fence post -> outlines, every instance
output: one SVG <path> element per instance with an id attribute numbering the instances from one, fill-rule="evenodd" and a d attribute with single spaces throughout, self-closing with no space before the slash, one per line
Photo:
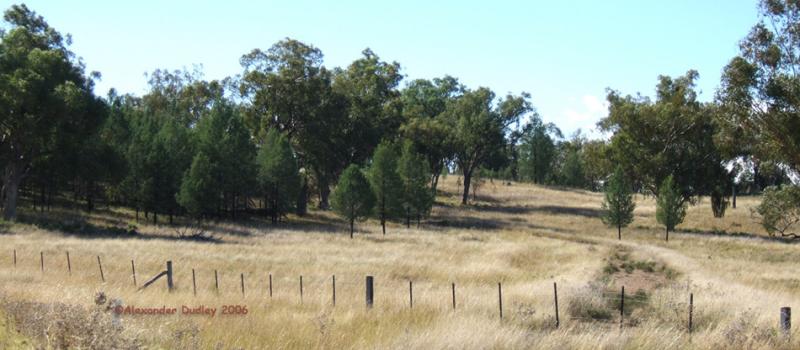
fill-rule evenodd
<path id="1" fill-rule="evenodd" d="M 40 258 L 41 272 L 44 272 L 44 267 L 43 252 L 40 251 Z"/>
<path id="2" fill-rule="evenodd" d="M 197 295 L 196 286 L 196 277 L 195 270 L 196 269 L 192 268 L 192 277 L 193 291 L 193 295 L 195 296 Z"/>
<path id="3" fill-rule="evenodd" d="M 137 287 L 136 275 L 135 264 L 133 258 L 131 261 L 132 274 L 134 286 Z"/>
<path id="4" fill-rule="evenodd" d="M 620 309 L 620 330 L 623 326 L 624 314 L 624 308 L 625 290 L 623 285 L 622 288 L 621 292 Z"/>
<path id="5" fill-rule="evenodd" d="M 332 305 L 335 306 L 336 304 L 336 284 L 335 275 L 332 275 Z"/>
<path id="6" fill-rule="evenodd" d="M 71 275 L 71 265 L 70 256 L 68 251 L 66 251 L 66 255 L 68 270 L 69 275 Z"/>
<path id="7" fill-rule="evenodd" d="M 272 274 L 269 274 L 269 297 L 272 298 L 273 294 L 273 287 L 272 278 Z"/>
<path id="8" fill-rule="evenodd" d="M 374 300 L 374 277 L 372 276 L 366 276 L 366 304 L 367 308 L 372 308 Z"/>
<path id="9" fill-rule="evenodd" d="M 558 301 L 557 284 L 556 282 L 553 283 L 554 291 L 555 311 L 556 328 L 559 328 L 560 324 L 559 315 Z"/>
<path id="10" fill-rule="evenodd" d="M 218 296 L 219 294 L 219 289 L 218 276 L 218 272 L 215 268 L 214 272 L 215 288 L 215 292 Z"/>
<path id="11" fill-rule="evenodd" d="M 693 329 L 693 293 L 690 293 L 689 306 L 688 330 L 690 334 L 691 333 Z"/>
<path id="12" fill-rule="evenodd" d="M 167 278 L 168 292 L 172 292 L 174 288 L 173 279 L 173 270 L 172 261 L 168 261 L 166 262 L 167 272 Z"/>
<path id="13" fill-rule="evenodd" d="M 301 305 L 303 302 L 303 277 L 301 274 L 299 277 L 300 295 L 300 299 Z"/>
<path id="14" fill-rule="evenodd" d="M 242 273 L 240 274 L 241 288 L 242 295 L 244 298 L 245 294 L 245 289 L 244 274 Z"/>
<path id="15" fill-rule="evenodd" d="M 100 257 L 98 256 L 97 255 L 97 260 L 99 269 L 102 282 L 105 282 L 104 274 L 102 266 Z"/>
<path id="16" fill-rule="evenodd" d="M 413 308 L 413 283 L 410 279 L 409 281 L 409 302 L 410 308 Z"/>
<path id="17" fill-rule="evenodd" d="M 781 329 L 786 336 L 789 336 L 791 328 L 791 308 L 789 307 L 782 307 L 780 310 L 780 323 Z"/>
<path id="18" fill-rule="evenodd" d="M 17 265 L 17 258 L 16 249 L 14 249 L 13 252 L 13 265 L 15 269 Z"/>
<path id="19" fill-rule="evenodd" d="M 456 304 L 455 289 L 455 282 L 451 283 L 452 295 L 452 305 L 454 311 L 456 308 Z"/>
<path id="20" fill-rule="evenodd" d="M 502 289 L 501 284 L 502 283 L 498 282 L 498 291 L 499 311 L 499 315 L 501 320 L 503 319 L 503 315 L 502 298 Z"/>

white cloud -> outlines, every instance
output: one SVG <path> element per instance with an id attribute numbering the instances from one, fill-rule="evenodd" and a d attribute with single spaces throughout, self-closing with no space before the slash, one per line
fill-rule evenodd
<path id="1" fill-rule="evenodd" d="M 579 98 L 573 98 L 569 101 L 575 106 L 564 109 L 554 121 L 562 130 L 567 138 L 571 134 L 579 128 L 588 138 L 604 138 L 605 136 L 596 128 L 596 123 L 608 115 L 608 101 L 593 95 L 585 95 Z"/>

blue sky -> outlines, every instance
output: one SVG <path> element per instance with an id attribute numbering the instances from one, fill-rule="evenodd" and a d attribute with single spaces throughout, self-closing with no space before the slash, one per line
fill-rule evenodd
<path id="1" fill-rule="evenodd" d="M 120 91 L 141 95 L 147 89 L 144 74 L 158 68 L 174 69 L 202 64 L 206 79 L 217 79 L 240 73 L 239 57 L 256 47 L 265 49 L 286 36 L 315 45 L 323 51 L 327 67 L 348 65 L 367 46 L 384 59 L 401 63 L 406 80 L 454 75 L 469 87 L 488 86 L 499 95 L 527 91 L 544 120 L 556 123 L 567 135 L 581 127 L 585 132 L 606 114 L 605 89 L 609 87 L 624 93 L 652 95 L 659 74 L 680 75 L 691 69 L 699 70 L 700 99 L 710 101 L 718 84 L 721 69 L 738 51 L 737 43 L 757 20 L 757 2 L 740 0 L 676 1 L 398 1 L 388 2 L 343 0 L 327 2 L 299 1 L 45 1 L 33 0 L 25 4 L 42 15 L 60 32 L 73 34 L 73 51 L 84 59 L 88 69 L 103 73 L 95 91 L 103 96 L 111 86 Z"/>

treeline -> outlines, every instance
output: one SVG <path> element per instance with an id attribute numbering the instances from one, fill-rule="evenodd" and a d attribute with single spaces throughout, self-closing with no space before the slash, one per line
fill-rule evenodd
<path id="1" fill-rule="evenodd" d="M 6 27 L 0 34 L 0 79 L 2 194 L 4 219 L 14 220 L 20 194 L 42 211 L 60 197 L 66 197 L 92 211 L 99 202 L 130 207 L 154 222 L 179 215 L 201 219 L 238 218 L 244 215 L 262 215 L 277 223 L 291 211 L 303 216 L 310 204 L 327 210 L 331 205 L 351 222 L 369 215 L 385 221 L 403 218 L 407 224 L 428 214 L 442 173 L 458 173 L 463 205 L 486 177 L 601 190 L 618 168 L 630 190 L 657 196 L 666 179 L 671 178 L 682 203 L 692 203 L 700 196 L 712 196 L 714 216 L 723 216 L 731 194 L 789 182 L 788 172 L 799 170 L 796 89 L 796 50 L 784 50 L 780 44 L 797 40 L 792 32 L 799 6 L 784 2 L 764 1 L 761 22 L 742 43 L 742 54 L 727 66 L 714 102 L 702 103 L 697 100 L 695 70 L 680 77 L 659 77 L 655 99 L 608 90 L 609 115 L 597 125 L 611 138 L 591 141 L 578 132 L 566 138 L 555 125 L 541 121 L 527 93 L 499 97 L 487 87 L 467 88 L 452 76 L 404 82 L 399 63 L 385 61 L 368 49 L 347 67 L 325 67 L 322 52 L 314 46 L 287 38 L 264 50 L 256 49 L 241 56 L 241 75 L 207 82 L 199 71 L 156 71 L 149 75 L 149 91 L 141 97 L 110 91 L 104 98 L 93 95 L 93 84 L 99 73 L 86 73 L 84 65 L 68 48 L 69 41 L 24 5 L 14 5 L 4 13 Z"/>

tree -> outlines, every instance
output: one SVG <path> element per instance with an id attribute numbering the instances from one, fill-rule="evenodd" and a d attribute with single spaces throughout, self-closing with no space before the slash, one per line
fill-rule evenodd
<path id="1" fill-rule="evenodd" d="M 675 182 L 671 175 L 664 180 L 659 188 L 657 203 L 656 217 L 658 222 L 665 226 L 665 240 L 668 241 L 670 230 L 674 230 L 677 225 L 683 222 L 686 213 L 687 205 L 679 187 Z"/>
<path id="2" fill-rule="evenodd" d="M 519 170 L 521 178 L 530 180 L 538 184 L 545 184 L 551 179 L 554 171 L 554 164 L 556 156 L 556 144 L 554 138 L 559 139 L 563 137 L 561 131 L 552 123 L 544 123 L 539 115 L 534 115 L 530 120 L 522 129 L 522 134 L 520 138 Z"/>
<path id="3" fill-rule="evenodd" d="M 209 214 L 214 212 L 217 207 L 219 198 L 219 184 L 214 174 L 214 169 L 208 156 L 201 151 L 195 155 L 190 168 L 187 173 L 183 178 L 177 198 L 178 203 L 187 210 L 188 214 L 197 218 L 201 218 Z"/>
<path id="4" fill-rule="evenodd" d="M 418 225 L 421 217 L 427 215 L 430 211 L 434 201 L 435 197 L 432 191 L 428 188 L 429 180 L 428 182 L 429 171 L 427 167 L 427 163 L 420 154 L 416 153 L 411 142 L 407 140 L 403 145 L 402 151 L 398 166 L 398 170 L 402 183 L 402 207 L 406 215 L 406 226 L 410 228 L 410 220 L 412 213 L 417 217 Z"/>
<path id="5" fill-rule="evenodd" d="M 0 119 L 0 158 L 4 162 L 3 186 L 0 194 L 4 198 L 3 217 L 7 220 L 16 220 L 17 202 L 21 182 L 29 174 L 34 163 L 58 151 L 59 140 L 69 140 L 70 136 L 89 134 L 101 125 L 97 106 L 103 103 L 92 94 L 93 78 L 100 75 L 93 73 L 91 77 L 84 76 L 84 66 L 66 46 L 70 43 L 40 16 L 23 5 L 14 5 L 4 12 L 4 21 L 10 25 L 7 31 L 0 31 L 0 106 L 2 112 Z"/>
<path id="6" fill-rule="evenodd" d="M 675 184 L 679 188 L 684 202 L 701 195 L 709 195 L 717 184 L 728 175 L 723 166 L 724 160 L 713 139 L 718 127 L 714 121 L 714 107 L 698 102 L 694 86 L 698 75 L 696 71 L 690 71 L 685 75 L 674 79 L 667 76 L 660 76 L 656 91 L 656 101 L 640 96 L 621 96 L 618 92 L 609 90 L 607 98 L 609 103 L 609 115 L 598 124 L 602 130 L 614 132 L 610 141 L 610 154 L 614 163 L 621 165 L 634 181 L 652 194 L 658 196 L 659 188 L 668 174 L 672 174 Z"/>
<path id="7" fill-rule="evenodd" d="M 435 197 L 439 177 L 448 163 L 452 160 L 454 152 L 452 141 L 453 120 L 446 117 L 447 106 L 460 96 L 463 92 L 464 88 L 457 79 L 450 76 L 431 80 L 419 79 L 413 81 L 402 91 L 401 96 L 403 116 L 405 120 L 401 128 L 402 135 L 414 143 L 414 147 L 426 158 L 431 174 L 431 191 Z"/>
<path id="8" fill-rule="evenodd" d="M 369 183 L 359 167 L 355 164 L 351 164 L 343 172 L 333 193 L 332 201 L 333 209 L 341 216 L 347 219 L 350 225 L 350 238 L 353 239 L 354 227 L 354 221 L 368 217 L 372 212 L 376 200 Z"/>
<path id="9" fill-rule="evenodd" d="M 297 203 L 297 197 L 300 190 L 301 182 L 297 162 L 292 149 L 286 136 L 275 128 L 268 130 L 264 144 L 260 148 L 257 159 L 258 167 L 258 177 L 262 192 L 264 195 L 265 205 L 269 205 L 269 211 L 273 224 L 277 223 L 280 217 L 291 211 Z"/>
<path id="10" fill-rule="evenodd" d="M 784 163 L 795 171 L 800 171 L 800 125 L 797 121 L 800 117 L 800 71 L 800 32 L 800 3 L 791 1 L 761 0 L 760 5 L 760 20 L 740 43 L 740 55 L 733 58 L 724 69 L 717 97 L 723 108 L 720 119 L 724 131 L 720 137 L 722 143 L 734 146 L 739 153 L 750 153 L 762 159 L 771 159 Z"/>
<path id="11" fill-rule="evenodd" d="M 402 181 L 398 172 L 398 157 L 395 145 L 383 141 L 376 149 L 367 175 L 376 198 L 375 212 L 381 223 L 383 235 L 386 231 L 386 220 L 396 217 L 401 212 L 402 194 Z"/>
<path id="12" fill-rule="evenodd" d="M 789 186 L 771 186 L 766 188 L 763 194 L 762 201 L 756 208 L 756 212 L 761 218 L 761 223 L 770 236 L 779 235 L 784 238 L 796 239 L 800 238 L 800 234 L 796 231 L 798 222 L 800 224 L 800 187 L 791 185 Z"/>
<path id="13" fill-rule="evenodd" d="M 506 134 L 510 125 L 518 121 L 521 116 L 533 110 L 529 100 L 530 96 L 525 92 L 520 96 L 510 95 L 498 102 L 496 108 L 492 108 L 495 101 L 495 94 L 487 88 L 480 88 L 473 91 L 467 91 L 449 106 L 447 114 L 454 126 L 453 135 L 456 162 L 464 177 L 462 199 L 462 204 L 467 205 L 473 172 L 507 146 Z"/>
<path id="14" fill-rule="evenodd" d="M 625 176 L 621 167 L 617 168 L 609 180 L 605 188 L 605 196 L 602 205 L 603 214 L 601 218 L 606 225 L 612 226 L 616 226 L 618 230 L 618 239 L 621 240 L 621 228 L 625 227 L 633 221 L 634 217 L 635 202 L 634 202 L 630 184 L 626 180 Z"/>

